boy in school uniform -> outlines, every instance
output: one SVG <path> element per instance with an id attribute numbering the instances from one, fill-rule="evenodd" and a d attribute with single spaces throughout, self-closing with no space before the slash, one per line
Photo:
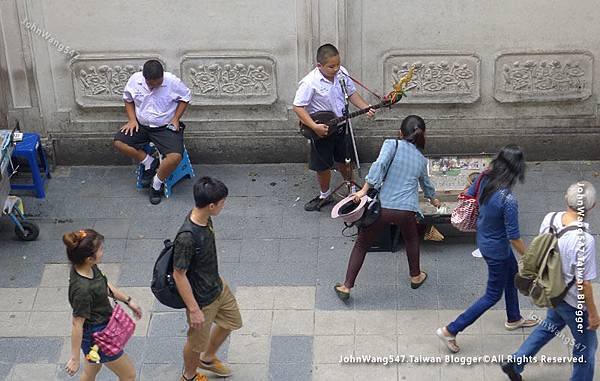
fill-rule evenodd
<path id="1" fill-rule="evenodd" d="M 331 171 L 335 163 L 346 181 L 352 180 L 352 168 L 350 163 L 345 163 L 346 156 L 351 153 L 345 152 L 345 136 L 343 127 L 338 125 L 338 131 L 327 137 L 329 127 L 325 124 L 315 122 L 310 115 L 319 111 L 332 111 L 338 116 L 342 116 L 345 104 L 345 97 L 340 82 L 345 83 L 350 103 L 361 109 L 371 106 L 357 93 L 354 84 L 347 71 L 341 64 L 339 52 L 336 47 L 330 44 L 324 44 L 318 48 L 316 57 L 317 63 L 316 67 L 301 80 L 293 102 L 293 108 L 302 123 L 312 130 L 320 139 L 312 141 L 309 165 L 309 169 L 316 171 L 320 194 L 308 202 L 304 207 L 306 211 L 318 211 L 324 206 L 333 202 L 332 191 L 330 187 Z M 367 115 L 372 118 L 375 111 L 371 108 Z"/>

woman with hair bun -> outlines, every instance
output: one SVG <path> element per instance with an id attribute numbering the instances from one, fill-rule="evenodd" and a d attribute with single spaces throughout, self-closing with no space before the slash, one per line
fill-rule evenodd
<path id="1" fill-rule="evenodd" d="M 102 261 L 104 236 L 91 229 L 86 229 L 68 233 L 63 236 L 63 241 L 66 247 L 67 256 L 72 265 L 70 273 L 69 286 L 69 301 L 73 311 L 73 320 L 71 336 L 71 356 L 66 365 L 66 372 L 72 376 L 80 369 L 80 348 L 84 355 L 88 354 L 93 344 L 92 334 L 103 330 L 106 326 L 112 313 L 112 306 L 109 300 L 108 290 L 110 289 L 116 299 L 128 305 L 136 318 L 140 319 L 142 315 L 141 309 L 131 298 L 109 283 L 97 265 Z M 132 361 L 123 351 L 113 356 L 109 356 L 98 350 L 99 358 L 98 364 L 89 360 L 84 363 L 80 381 L 93 381 L 104 363 L 116 375 L 120 381 L 133 381 L 136 377 L 136 372 Z"/>
<path id="2" fill-rule="evenodd" d="M 339 298 L 344 301 L 348 299 L 356 278 L 363 264 L 367 251 L 376 241 L 385 227 L 389 224 L 394 224 L 398 226 L 404 240 L 409 267 L 411 288 L 418 289 L 425 281 L 428 275 L 420 269 L 419 237 L 417 216 L 421 214 L 419 207 L 419 196 L 418 189 L 420 184 L 426 198 L 430 199 L 431 204 L 437 207 L 441 205 L 439 200 L 435 199 L 435 190 L 429 179 L 427 171 L 427 161 L 422 152 L 425 147 L 425 121 L 417 115 L 409 115 L 402 121 L 400 129 L 400 140 L 389 139 L 384 142 L 378 157 L 371 167 L 363 187 L 355 196 L 355 203 L 366 195 L 370 187 L 381 185 L 379 196 L 381 204 L 381 215 L 371 226 L 359 229 L 358 236 L 350 256 L 345 281 L 334 286 L 334 290 Z M 381 184 L 387 171 L 386 181 Z"/>

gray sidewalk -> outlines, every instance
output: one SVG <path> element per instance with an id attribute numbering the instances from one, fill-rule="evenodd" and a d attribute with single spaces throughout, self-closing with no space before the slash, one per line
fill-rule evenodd
<path id="1" fill-rule="evenodd" d="M 338 301 L 331 287 L 343 278 L 353 239 L 341 236 L 342 223 L 329 218 L 330 207 L 319 213 L 303 211 L 303 204 L 317 193 L 314 177 L 302 164 L 276 165 L 194 165 L 197 176 L 212 175 L 224 181 L 231 191 L 224 212 L 214 220 L 222 274 L 236 292 L 245 326 L 227 341 L 221 355 L 236 370 L 232 380 L 413 380 L 505 380 L 496 363 L 464 366 L 444 362 L 448 353 L 433 333 L 436 327 L 446 324 L 483 293 L 487 274 L 485 263 L 469 255 L 475 247 L 474 237 L 452 237 L 441 243 L 425 242 L 421 248 L 421 267 L 430 274 L 427 283 L 417 291 L 409 288 L 408 267 L 404 251 L 369 253 L 348 305 Z M 164 239 L 172 238 L 193 204 L 192 181 L 186 179 L 175 187 L 173 196 L 155 207 L 149 204 L 146 192 L 135 190 L 134 167 L 58 167 L 47 187 L 47 198 L 41 201 L 23 193 L 26 209 L 42 231 L 36 242 L 17 242 L 7 217 L 0 219 L 0 380 L 69 380 L 62 368 L 69 354 L 70 312 L 67 296 L 68 265 L 61 237 L 64 232 L 92 226 L 107 237 L 103 269 L 113 281 L 140 302 L 145 313 L 127 350 L 134 360 L 141 380 L 177 380 L 181 369 L 181 351 L 185 338 L 186 323 L 184 313 L 166 308 L 156 303 L 149 289 L 152 268 Z M 530 163 L 525 184 L 517 187 L 522 235 L 529 243 L 546 212 L 563 209 L 563 193 L 568 185 L 579 179 L 589 179 L 600 190 L 600 162 L 548 162 Z M 462 348 L 460 357 L 512 353 L 530 331 L 505 332 L 503 301 L 457 339 Z M 569 365 L 533 366 L 526 369 L 527 380 L 567 380 Z M 403 364 L 340 364 L 340 357 L 355 355 L 405 356 Z M 411 355 L 442 356 L 442 364 L 408 363 Z M 543 353 L 568 356 L 569 347 L 555 339 Z M 600 226 L 600 210 L 594 211 L 589 219 L 595 234 Z M 544 311 L 537 311 L 522 297 L 523 316 L 533 312 L 545 317 Z M 100 380 L 116 379 L 107 369 L 102 371 Z"/>

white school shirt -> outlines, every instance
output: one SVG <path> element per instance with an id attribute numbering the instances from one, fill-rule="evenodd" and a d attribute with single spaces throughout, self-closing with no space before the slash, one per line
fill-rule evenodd
<path id="1" fill-rule="evenodd" d="M 135 72 L 129 79 L 124 89 L 123 98 L 126 102 L 133 102 L 135 106 L 136 117 L 141 124 L 153 127 L 163 126 L 171 122 L 179 101 L 189 102 L 191 99 L 191 91 L 178 77 L 168 72 L 163 72 L 163 80 L 162 85 L 154 89 L 150 90 L 146 82 L 142 72 Z"/>
<path id="2" fill-rule="evenodd" d="M 578 256 L 582 260 L 580 264 L 583 268 L 583 280 L 590 281 L 596 278 L 595 240 L 593 236 L 587 232 L 584 233 L 585 240 L 580 239 L 578 230 L 574 230 L 565 233 L 559 240 L 558 243 L 562 265 L 563 277 L 565 284 L 569 284 L 577 274 L 578 264 Z M 579 292 L 576 283 L 571 286 L 563 301 L 576 309 L 578 302 L 577 296 Z M 540 234 L 548 232 L 552 213 L 548 213 L 545 217 L 540 227 Z M 562 218 L 565 212 L 561 212 L 556 215 L 553 224 L 558 232 L 565 227 L 562 223 Z M 589 230 L 589 225 L 586 223 L 582 223 L 586 230 Z M 588 308 L 583 304 L 584 310 Z"/>
<path id="3" fill-rule="evenodd" d="M 309 114 L 319 111 L 333 111 L 338 117 L 343 115 L 345 101 L 342 89 L 339 82 L 339 78 L 343 76 L 347 87 L 348 97 L 356 92 L 356 88 L 347 71 L 344 67 L 340 66 L 340 68 L 336 74 L 333 83 L 325 78 L 318 68 L 315 68 L 310 72 L 299 82 L 299 86 L 292 105 L 299 107 L 304 107 Z"/>

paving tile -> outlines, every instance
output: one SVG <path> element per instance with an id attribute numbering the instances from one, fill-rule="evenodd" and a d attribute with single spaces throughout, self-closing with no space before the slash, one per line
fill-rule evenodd
<path id="1" fill-rule="evenodd" d="M 243 327 L 235 332 L 235 334 L 243 335 L 247 334 L 256 335 L 271 335 L 271 330 L 273 318 L 273 310 L 240 310 L 243 322 Z"/>
<path id="2" fill-rule="evenodd" d="M 172 364 L 167 364 L 147 363 L 141 364 L 141 370 L 140 381 L 166 380 L 177 380 L 181 377 L 182 361 L 181 359 L 179 362 Z"/>
<path id="3" fill-rule="evenodd" d="M 397 323 L 396 320 L 396 311 L 382 311 L 355 311 L 355 331 L 357 335 L 395 335 Z"/>
<path id="4" fill-rule="evenodd" d="M 403 364 L 397 367 L 398 376 L 398 380 L 405 381 L 418 381 L 422 380 L 435 381 L 439 381 L 443 380 L 441 377 L 441 370 L 442 366 L 438 365 L 429 365 L 425 366 L 421 365 Z M 472 380 L 469 378 L 465 378 L 465 380 Z"/>
<path id="5" fill-rule="evenodd" d="M 335 336 L 315 336 L 313 346 L 313 363 L 318 364 L 339 364 L 341 356 L 348 356 L 355 355 L 355 339 L 354 335 L 337 335 Z"/>
<path id="6" fill-rule="evenodd" d="M 21 338 L 10 338 L 2 337 L 0 340 L 0 363 L 12 363 L 16 362 L 16 359 L 18 354 Z"/>
<path id="7" fill-rule="evenodd" d="M 396 310 L 398 307 L 398 293 L 399 295 L 398 287 L 394 285 L 381 286 L 373 285 L 367 285 L 363 286 L 357 286 L 352 289 L 352 294 L 351 296 L 354 300 L 355 309 L 360 310 Z"/>
<path id="8" fill-rule="evenodd" d="M 218 256 L 219 262 L 231 262 L 236 263 L 240 262 L 241 248 L 242 244 L 242 240 L 219 240 L 216 245 L 217 245 Z"/>
<path id="9" fill-rule="evenodd" d="M 278 381 L 282 380 L 291 381 L 303 381 L 312 379 L 312 363 L 289 363 L 285 364 L 277 363 L 271 365 L 269 369 L 269 381 Z"/>
<path id="10" fill-rule="evenodd" d="M 128 239 L 125 254 L 123 258 L 123 266 L 125 266 L 129 263 L 148 262 L 154 263 L 164 247 L 164 239 Z"/>
<path id="11" fill-rule="evenodd" d="M 19 259 L 19 260 L 1 264 L 0 267 L 0 288 L 28 288 L 37 287 L 40 282 L 43 270 L 43 264 L 37 263 L 32 263 L 26 259 Z"/>
<path id="12" fill-rule="evenodd" d="M 484 380 L 484 366 L 482 365 L 463 366 L 457 365 L 448 365 L 441 367 L 441 379 L 445 381 L 463 381 L 467 379 L 480 380 Z"/>
<path id="13" fill-rule="evenodd" d="M 355 335 L 355 344 L 354 351 L 357 356 L 365 355 L 382 356 L 396 355 L 398 346 L 398 341 L 397 336 L 393 335 Z"/>
<path id="14" fill-rule="evenodd" d="M 32 309 L 34 300 L 37 292 L 37 288 L 0 288 L 0 311 L 29 311 Z"/>
<path id="15" fill-rule="evenodd" d="M 185 313 L 183 312 L 153 312 L 148 333 L 148 337 L 187 337 L 188 325 Z"/>
<path id="16" fill-rule="evenodd" d="M 226 380 L 237 381 L 243 381 L 268 380 L 268 366 L 265 364 L 230 364 L 233 372 L 232 376 L 226 378 Z"/>
<path id="17" fill-rule="evenodd" d="M 243 239 L 253 239 L 268 238 L 277 239 L 282 237 L 282 216 L 272 216 L 264 217 L 248 216 L 246 219 L 246 225 L 243 231 Z"/>
<path id="18" fill-rule="evenodd" d="M 17 363 L 44 363 L 49 364 L 56 363 L 59 359 L 62 348 L 64 342 L 64 338 L 48 337 L 32 337 L 30 338 L 24 338 L 16 339 L 18 344 L 17 355 L 15 361 Z"/>
<path id="19" fill-rule="evenodd" d="M 68 294 L 68 287 L 39 287 L 37 293 L 36 298 L 32 310 L 35 311 L 71 311 L 71 307 L 69 303 Z"/>
<path id="20" fill-rule="evenodd" d="M 183 337 L 148 337 L 144 349 L 143 358 L 145 363 L 160 364 L 177 364 L 182 362 L 182 353 L 184 345 L 187 340 Z"/>
<path id="21" fill-rule="evenodd" d="M 355 369 L 354 365 L 344 364 L 315 364 L 313 367 L 313 381 L 321 381 L 344 380 L 354 380 Z"/>
<path id="22" fill-rule="evenodd" d="M 439 327 L 439 321 L 438 310 L 430 310 L 425 309 L 421 310 L 406 310 L 398 311 L 397 316 L 397 334 L 414 334 L 415 332 L 419 332 L 423 334 L 434 334 L 435 330 Z"/>
<path id="23" fill-rule="evenodd" d="M 271 366 L 274 364 L 292 364 L 303 363 L 308 365 L 312 364 L 313 354 L 313 338 L 310 336 L 272 336 L 271 339 L 270 362 Z"/>
<path id="24" fill-rule="evenodd" d="M 28 333 L 27 336 L 35 337 L 44 336 L 68 336 L 71 334 L 72 318 L 72 313 L 69 311 L 59 312 L 32 312 L 26 327 Z"/>
<path id="25" fill-rule="evenodd" d="M 337 335 L 354 335 L 355 331 L 355 320 L 356 314 L 352 311 L 323 311 L 315 310 L 315 330 L 314 332 L 315 336 L 322 335 L 326 336 Z"/>
<path id="26" fill-rule="evenodd" d="M 29 321 L 31 316 L 31 312 L 0 312 L 0 337 L 24 337 L 29 335 L 29 331 L 27 325 Z"/>
<path id="27" fill-rule="evenodd" d="M 112 218 L 110 219 L 100 219 L 96 220 L 93 226 L 94 229 L 104 235 L 107 239 L 116 238 L 127 238 L 130 224 L 130 220 L 122 218 L 120 219 Z"/>
<path id="28" fill-rule="evenodd" d="M 421 335 L 417 333 L 411 335 L 398 335 L 398 348 L 397 353 L 400 355 L 404 355 L 408 357 L 412 355 L 415 356 L 421 355 L 422 356 L 437 356 L 441 354 L 445 354 L 445 348 L 442 348 L 443 345 L 437 336 L 429 335 Z"/>
<path id="29" fill-rule="evenodd" d="M 154 264 L 153 262 L 140 262 L 128 265 L 123 263 L 120 273 L 117 285 L 121 287 L 148 287 L 151 283 Z"/>
<path id="30" fill-rule="evenodd" d="M 272 287 L 237 287 L 235 295 L 239 308 L 243 310 L 256 309 L 265 309 L 270 310 L 274 308 L 274 298 L 276 289 Z"/>
<path id="31" fill-rule="evenodd" d="M 267 364 L 269 359 L 270 351 L 270 336 L 238 335 L 233 335 L 230 339 L 228 354 L 228 361 L 233 364 Z"/>
<path id="32" fill-rule="evenodd" d="M 100 269 L 106 276 L 109 282 L 116 285 L 119 284 L 119 279 L 121 274 L 121 270 L 123 265 L 119 263 L 103 263 L 98 266 Z"/>
<path id="33" fill-rule="evenodd" d="M 12 369 L 13 365 L 12 363 L 0 362 L 0 379 L 5 380 L 9 380 L 9 376 Z"/>
<path id="34" fill-rule="evenodd" d="M 308 310 L 313 310 L 315 306 L 315 294 L 316 290 L 315 287 L 277 287 L 274 297 L 274 309 L 285 309 Z"/>
<path id="35" fill-rule="evenodd" d="M 382 364 L 360 364 L 352 367 L 354 371 L 354 380 L 358 380 L 371 379 L 385 381 L 393 381 L 398 379 L 398 370 L 396 366 L 392 365 L 386 366 Z"/>
<path id="36" fill-rule="evenodd" d="M 292 335 L 313 335 L 314 331 L 314 311 L 302 310 L 275 310 L 273 316 L 272 334 L 281 336 Z"/>
<path id="37" fill-rule="evenodd" d="M 286 263 L 316 263 L 318 256 L 318 247 L 319 241 L 315 238 L 311 239 L 303 238 L 289 238 L 281 239 L 279 261 Z"/>
<path id="38" fill-rule="evenodd" d="M 45 264 L 44 268 L 41 281 L 39 287 L 68 287 L 69 283 L 70 264 Z"/>
<path id="39" fill-rule="evenodd" d="M 272 262 L 278 262 L 280 253 L 280 239 L 267 238 L 265 239 L 246 239 L 242 240 L 239 260 L 243 263 L 248 262 L 263 262 L 267 263 Z"/>
<path id="40" fill-rule="evenodd" d="M 35 364 L 22 363 L 14 365 L 10 374 L 10 380 L 13 381 L 44 380 L 50 375 L 54 375 L 56 368 L 56 364 Z"/>

